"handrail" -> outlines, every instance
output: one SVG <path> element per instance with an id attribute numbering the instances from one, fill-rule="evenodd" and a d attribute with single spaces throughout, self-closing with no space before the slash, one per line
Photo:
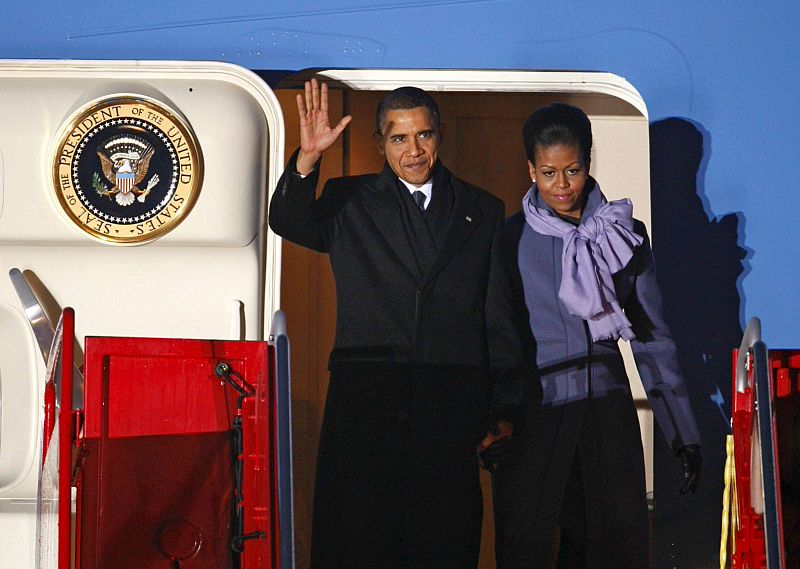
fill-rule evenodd
<path id="1" fill-rule="evenodd" d="M 785 565 L 783 556 L 784 548 L 781 526 L 780 483 L 779 479 L 778 450 L 776 445 L 773 400 L 772 376 L 766 344 L 759 340 L 752 345 L 752 358 L 757 426 L 760 446 L 760 466 L 764 507 L 763 516 L 767 569 L 783 569 Z"/>
<path id="2" fill-rule="evenodd" d="M 752 317 L 749 321 L 744 332 L 737 357 L 736 374 L 736 391 L 743 394 L 748 386 L 748 359 L 752 346 L 757 342 L 761 342 L 761 324 L 760 319 L 756 317 Z"/>
<path id="3" fill-rule="evenodd" d="M 292 464 L 292 427 L 291 404 L 290 353 L 289 339 L 286 334 L 286 320 L 284 311 L 279 310 L 274 313 L 269 340 L 275 348 L 275 372 L 277 403 L 278 465 L 278 487 L 280 558 L 280 566 L 291 569 L 295 566 L 293 501 Z"/>

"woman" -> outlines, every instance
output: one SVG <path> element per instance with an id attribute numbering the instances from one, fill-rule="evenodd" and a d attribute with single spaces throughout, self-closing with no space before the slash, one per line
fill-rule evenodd
<path id="1" fill-rule="evenodd" d="M 637 416 L 617 340 L 629 340 L 656 420 L 684 466 L 684 491 L 696 489 L 701 461 L 699 435 L 678 366 L 674 344 L 662 316 L 660 292 L 656 282 L 653 258 L 643 224 L 633 219 L 630 200 L 607 202 L 589 171 L 592 140 L 590 119 L 578 108 L 555 103 L 532 114 L 524 126 L 523 135 L 533 185 L 523 199 L 523 210 L 507 221 L 505 238 L 521 310 L 521 325 L 528 342 L 531 364 L 539 373 L 533 384 L 527 426 L 511 441 L 508 457 L 498 465 L 494 478 L 498 569 L 550 567 L 557 557 L 557 567 L 642 569 L 648 566 L 648 528 L 643 454 Z"/>

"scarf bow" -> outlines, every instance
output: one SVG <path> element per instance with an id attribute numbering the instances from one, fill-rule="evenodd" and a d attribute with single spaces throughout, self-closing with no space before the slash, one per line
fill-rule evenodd
<path id="1" fill-rule="evenodd" d="M 563 239 L 562 258 L 562 279 L 558 296 L 570 314 L 577 316 L 587 321 L 592 340 L 619 339 L 631 340 L 635 338 L 631 325 L 618 303 L 612 276 L 623 269 L 633 257 L 634 249 L 643 243 L 643 238 L 633 232 L 632 203 L 628 198 L 610 202 L 600 193 L 600 204 L 590 216 L 582 220 L 577 227 L 562 219 L 548 209 L 535 204 L 538 192 L 535 183 L 523 199 L 523 211 L 528 225 L 538 233 Z"/>

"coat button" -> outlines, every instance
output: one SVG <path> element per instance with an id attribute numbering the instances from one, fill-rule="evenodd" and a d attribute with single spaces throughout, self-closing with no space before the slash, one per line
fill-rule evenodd
<path id="1" fill-rule="evenodd" d="M 407 420 L 408 418 L 408 414 L 405 412 L 399 412 L 397 416 L 398 420 L 402 422 Z"/>

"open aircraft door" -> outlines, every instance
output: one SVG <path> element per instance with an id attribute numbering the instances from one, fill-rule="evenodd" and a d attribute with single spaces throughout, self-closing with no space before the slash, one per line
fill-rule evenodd
<path id="1" fill-rule="evenodd" d="M 266 228 L 266 201 L 283 167 L 285 149 L 298 145 L 294 97 L 304 78 L 316 75 L 332 86 L 332 111 L 357 117 L 323 162 L 323 177 L 379 170 L 382 160 L 372 148 L 372 115 L 383 92 L 404 84 L 416 85 L 435 93 L 448 131 L 440 157 L 463 178 L 490 190 L 506 201 L 508 214 L 516 210 L 529 181 L 519 134 L 522 122 L 533 109 L 558 99 L 581 106 L 592 119 L 595 141 L 591 168 L 611 198 L 631 197 L 637 218 L 650 222 L 648 116 L 640 94 L 622 78 L 606 73 L 456 70 L 314 70 L 282 78 L 273 91 L 256 75 L 234 65 L 201 62 L 63 61 L 4 61 L 0 68 L 0 273 L 19 268 L 54 323 L 62 306 L 76 309 L 76 342 L 82 349 L 87 336 L 203 340 L 257 341 L 266 339 L 271 316 L 281 303 L 292 326 L 293 349 L 304 354 L 293 385 L 301 400 L 316 398 L 317 405 L 303 405 L 297 423 L 312 425 L 296 460 L 295 483 L 303 478 L 298 511 L 307 512 L 315 452 L 314 428 L 324 401 L 325 354 L 330 344 L 334 311 L 326 262 L 312 256 L 297 263 L 292 257 L 309 254 L 291 247 L 282 264 L 280 241 Z M 45 368 L 16 292 L 8 278 L 0 279 L 0 319 L 4 340 L 0 346 L 0 543 L 4 555 L 0 567 L 32 567 L 35 547 L 37 482 L 40 470 Z M 652 420 L 633 365 L 628 365 L 640 410 L 649 493 L 652 489 Z M 289 531 L 282 534 L 282 567 L 291 567 L 291 483 L 285 459 L 281 468 L 280 510 Z M 277 408 L 277 429 L 284 452 L 289 448 L 287 393 Z M 76 352 L 76 366 L 84 366 L 80 350 Z M 305 520 L 298 521 L 297 532 L 306 532 Z"/>
<path id="2" fill-rule="evenodd" d="M 288 347 L 282 319 L 268 342 L 273 315 L 279 307 L 280 249 L 266 225 L 266 200 L 283 166 L 284 130 L 282 114 L 275 95 L 258 76 L 235 65 L 212 62 L 65 61 L 0 61 L 0 412 L 0 568 L 60 567 L 37 527 L 46 525 L 47 511 L 37 516 L 37 495 L 48 483 L 40 480 L 43 436 L 49 439 L 54 413 L 66 410 L 45 385 L 45 353 L 50 349 L 42 329 L 51 334 L 63 307 L 75 309 L 75 410 L 71 444 L 78 456 L 70 466 L 72 495 L 72 559 L 79 559 L 81 545 L 92 544 L 93 566 L 111 566 L 102 559 L 116 509 L 127 512 L 157 491 L 165 503 L 170 491 L 167 478 L 150 487 L 136 474 L 148 461 L 148 450 L 128 455 L 133 473 L 122 483 L 109 469 L 120 460 L 103 461 L 101 454 L 124 442 L 132 444 L 163 435 L 228 434 L 241 394 L 244 423 L 251 392 L 235 394 L 236 375 L 264 396 L 250 407 L 263 431 L 242 446 L 263 457 L 243 470 L 244 484 L 267 484 L 268 511 L 258 512 L 270 528 L 268 562 L 248 563 L 254 567 L 292 567 L 291 499 L 288 370 L 274 368 L 279 355 L 288 363 Z M 151 557 L 185 567 L 199 567 L 213 537 L 170 513 L 161 513 L 151 524 L 162 541 Z M 227 360 L 231 386 L 214 370 Z M 124 539 L 137 535 L 121 524 L 112 530 Z M 265 536 L 256 535 L 238 544 L 245 549 Z M 209 497 L 198 486 L 190 491 L 203 501 Z M 236 368 L 243 361 L 260 363 L 245 370 Z M 233 470 L 236 457 L 221 457 Z M 135 503 L 120 498 L 140 493 Z M 221 481 L 235 477 L 225 469 Z M 225 513 L 221 525 L 233 526 Z M 227 493 L 242 500 L 235 487 Z M 204 452 L 197 447 L 195 466 Z M 163 449 L 158 460 L 170 462 Z"/>

